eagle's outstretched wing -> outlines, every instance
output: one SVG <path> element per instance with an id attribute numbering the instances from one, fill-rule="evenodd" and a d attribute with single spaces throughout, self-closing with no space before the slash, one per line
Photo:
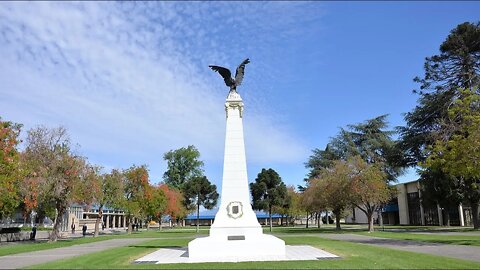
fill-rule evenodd
<path id="1" fill-rule="evenodd" d="M 211 65 L 209 67 L 213 70 L 217 72 L 223 77 L 225 82 L 228 87 L 232 86 L 234 84 L 233 80 L 232 82 L 231 73 L 229 69 L 223 67 Z"/>
<path id="2" fill-rule="evenodd" d="M 244 76 L 244 72 L 245 66 L 246 64 L 250 63 L 249 57 L 240 64 L 236 70 L 235 79 L 236 86 L 240 85 L 242 81 Z"/>

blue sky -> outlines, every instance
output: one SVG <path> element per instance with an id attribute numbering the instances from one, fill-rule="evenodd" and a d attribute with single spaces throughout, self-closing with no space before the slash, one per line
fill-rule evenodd
<path id="1" fill-rule="evenodd" d="M 0 2 L 0 116 L 4 119 L 24 124 L 24 130 L 39 125 L 67 127 L 73 141 L 81 146 L 78 151 L 92 162 L 107 168 L 127 168 L 133 164 L 148 164 L 152 181 L 159 182 L 166 168 L 163 155 L 166 151 L 193 144 L 199 149 L 205 164 L 205 173 L 211 181 L 220 186 L 222 173 L 225 124 L 224 103 L 228 91 L 220 77 L 207 67 L 212 64 L 235 68 L 247 56 L 250 60 L 242 86 L 238 87 L 245 104 L 244 125 L 249 181 L 253 181 L 261 168 L 274 168 L 288 185 L 301 184 L 307 171 L 304 166 L 313 148 L 324 148 L 330 137 L 338 133 L 338 128 L 388 113 L 391 127 L 404 124 L 402 114 L 413 108 L 418 97 L 411 92 L 416 86 L 411 79 L 423 73 L 424 58 L 438 53 L 439 46 L 453 28 L 461 22 L 479 20 L 480 2 L 274 2 L 176 2 L 118 3 L 110 2 L 60 3 L 38 2 L 28 3 Z M 401 177 L 400 181 L 414 180 L 415 175 L 411 172 Z"/>

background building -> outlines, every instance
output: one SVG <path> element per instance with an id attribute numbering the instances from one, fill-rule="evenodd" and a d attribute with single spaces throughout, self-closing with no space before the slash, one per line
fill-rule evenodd
<path id="1" fill-rule="evenodd" d="M 456 226 L 472 226 L 472 214 L 470 208 L 459 204 L 456 208 L 447 210 L 442 208 L 438 205 L 434 206 L 425 205 L 421 203 L 421 197 L 420 182 L 417 180 L 408 182 L 395 185 L 397 192 L 397 196 L 384 206 L 381 211 L 384 224 L 397 225 L 436 225 L 443 226 L 447 225 Z M 362 224 L 366 224 L 367 220 L 366 216 L 359 208 L 353 208 L 352 213 L 345 218 L 346 223 Z M 374 217 L 375 224 L 379 222 L 378 212 Z M 446 214 L 449 210 L 449 225 Z"/>

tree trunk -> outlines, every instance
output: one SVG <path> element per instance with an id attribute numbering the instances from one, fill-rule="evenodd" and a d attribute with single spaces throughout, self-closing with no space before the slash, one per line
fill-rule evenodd
<path id="1" fill-rule="evenodd" d="M 372 211 L 368 211 L 367 213 L 368 227 L 368 231 L 369 233 L 374 232 L 373 215 L 374 212 Z"/>
<path id="2" fill-rule="evenodd" d="M 60 227 L 65 210 L 64 207 L 60 206 L 57 205 L 56 212 L 56 216 L 54 226 L 52 231 L 49 237 L 49 241 L 52 242 L 56 242 L 57 240 L 60 236 Z"/>
<path id="3" fill-rule="evenodd" d="M 340 221 L 340 215 L 341 211 L 339 210 L 334 210 L 335 217 L 336 223 L 336 230 L 341 230 Z"/>
<path id="4" fill-rule="evenodd" d="M 445 210 L 444 217 L 445 215 L 445 226 L 448 226 L 449 228 L 450 224 L 450 214 L 448 210 L 448 208 L 444 208 Z"/>
<path id="5" fill-rule="evenodd" d="M 472 211 L 472 218 L 474 229 L 478 230 L 479 228 L 480 230 L 479 217 L 479 205 L 478 200 L 477 202 L 473 202 L 470 204 Z"/>
<path id="6" fill-rule="evenodd" d="M 45 213 L 44 215 L 43 211 L 39 211 L 37 216 L 39 225 L 40 227 L 44 227 Z"/>
<path id="7" fill-rule="evenodd" d="M 94 236 L 95 237 L 97 237 L 99 234 L 99 230 L 100 222 L 102 221 L 103 215 L 103 205 L 100 205 L 99 208 L 97 217 L 95 225 Z"/>
<path id="8" fill-rule="evenodd" d="M 329 225 L 330 224 L 329 221 L 329 213 L 327 209 L 326 214 L 326 224 Z"/>
<path id="9" fill-rule="evenodd" d="M 322 211 L 318 211 L 317 226 L 317 228 L 321 228 L 322 219 L 321 214 Z"/>
<path id="10" fill-rule="evenodd" d="M 306 226 L 306 228 L 309 228 L 309 213 L 307 212 Z"/>
<path id="11" fill-rule="evenodd" d="M 269 207 L 269 222 L 270 232 L 272 232 L 272 207 Z"/>
<path id="12" fill-rule="evenodd" d="M 130 215 L 128 215 L 128 234 L 131 234 L 133 229 L 132 222 L 132 216 Z"/>
<path id="13" fill-rule="evenodd" d="M 379 207 L 377 212 L 378 214 L 379 222 L 379 226 L 383 226 L 382 227 L 384 226 L 384 222 L 382 212 L 382 208 L 384 207 L 380 206 L 382 207 Z"/>
<path id="14" fill-rule="evenodd" d="M 196 227 L 196 233 L 200 232 L 199 231 L 199 212 L 200 204 L 197 204 L 197 212 Z"/>

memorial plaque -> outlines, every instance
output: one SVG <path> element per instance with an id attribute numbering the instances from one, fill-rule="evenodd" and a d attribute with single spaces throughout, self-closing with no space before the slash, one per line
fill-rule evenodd
<path id="1" fill-rule="evenodd" d="M 245 240 L 245 236 L 243 235 L 237 235 L 233 236 L 228 236 L 228 239 L 229 241 L 234 240 Z"/>

